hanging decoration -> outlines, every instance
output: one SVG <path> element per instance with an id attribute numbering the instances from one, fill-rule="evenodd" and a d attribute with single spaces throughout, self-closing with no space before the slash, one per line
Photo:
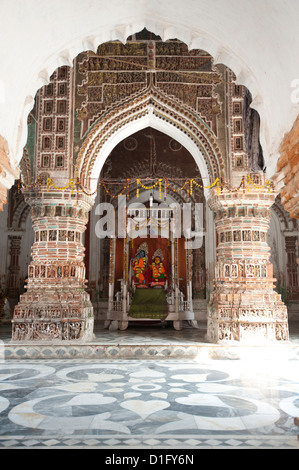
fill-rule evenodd
<path id="1" fill-rule="evenodd" d="M 52 188 L 58 191 L 63 191 L 70 190 L 72 195 L 75 190 L 78 194 L 81 192 L 88 196 L 93 196 L 97 193 L 98 189 L 102 186 L 106 193 L 113 199 L 125 194 L 129 200 L 130 188 L 131 185 L 136 184 L 136 197 L 139 198 L 140 194 L 140 188 L 147 190 L 153 190 L 158 187 L 159 200 L 162 200 L 162 193 L 166 198 L 167 190 L 177 193 L 182 191 L 186 191 L 188 197 L 194 195 L 194 188 L 207 189 L 211 189 L 216 186 L 217 195 L 225 191 L 234 192 L 245 190 L 249 191 L 251 187 L 257 190 L 262 190 L 267 189 L 270 194 L 274 189 L 274 183 L 266 179 L 265 184 L 259 185 L 254 182 L 249 174 L 243 177 L 238 187 L 232 187 L 222 178 L 216 178 L 212 184 L 206 186 L 200 183 L 193 178 L 181 179 L 170 179 L 166 176 L 158 179 L 147 178 L 143 179 L 139 178 L 112 180 L 105 179 L 100 179 L 96 189 L 92 192 L 88 191 L 77 177 L 76 184 L 72 177 L 67 184 L 61 187 L 55 185 L 51 179 L 47 177 L 46 188 L 47 193 Z M 44 184 L 39 176 L 34 184 L 26 185 L 19 179 L 18 186 L 19 191 L 22 188 L 36 190 L 40 193 Z M 122 189 L 115 194 L 110 191 L 108 187 L 113 185 L 122 186 Z M 172 186 L 173 183 L 180 186 L 177 188 Z M 164 192 L 163 190 L 164 183 Z"/>
<path id="2" fill-rule="evenodd" d="M 69 179 L 71 180 L 63 187 L 58 187 L 54 185 L 54 184 L 50 178 L 47 178 L 47 192 L 49 192 L 49 188 L 52 187 L 56 190 L 61 191 L 63 191 L 69 188 L 70 186 L 71 190 L 71 194 L 73 194 L 74 187 L 74 183 L 73 179 Z"/>

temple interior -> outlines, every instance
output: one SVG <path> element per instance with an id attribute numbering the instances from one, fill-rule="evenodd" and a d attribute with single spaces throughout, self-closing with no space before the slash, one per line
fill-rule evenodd
<path id="1" fill-rule="evenodd" d="M 190 49 L 178 39 L 165 41 L 145 29 L 127 38 L 126 44 L 113 40 L 99 46 L 96 52 L 86 51 L 75 57 L 73 67 L 61 66 L 53 73 L 48 84 L 39 90 L 28 118 L 28 136 L 20 166 L 22 175 L 8 192 L 8 202 L 1 215 L 2 256 L 1 261 L 2 296 L 4 300 L 3 319 L 12 322 L 12 340 L 91 339 L 95 322 L 103 322 L 107 328 L 125 330 L 131 322 L 172 322 L 174 329 L 181 330 L 185 321 L 196 329 L 199 322 L 207 322 L 207 334 L 210 342 L 233 341 L 289 340 L 288 319 L 299 319 L 297 219 L 292 219 L 281 204 L 280 195 L 265 174 L 265 163 L 259 135 L 260 121 L 258 113 L 250 108 L 251 96 L 248 88 L 236 84 L 236 76 L 227 66 L 214 64 L 213 57 L 204 50 Z"/>
<path id="2" fill-rule="evenodd" d="M 88 36 L 81 48 L 74 48 L 52 63 L 51 74 L 44 68 L 39 74 L 38 86 L 22 110 L 24 125 L 18 127 L 19 162 L 9 156 L 7 141 L 0 136 L 0 205 L 0 386 L 0 448 L 47 447 L 146 448 L 298 448 L 298 372 L 295 365 L 299 355 L 299 294 L 298 259 L 299 213 L 297 199 L 298 119 L 279 137 L 279 146 L 269 131 L 272 116 L 256 89 L 254 80 L 241 73 L 233 53 L 231 61 L 221 48 L 214 52 L 208 41 L 187 40 L 175 27 L 164 30 L 142 24 L 142 28 L 103 36 Z M 25 395 L 21 380 L 31 388 L 33 394 Z M 43 376 L 43 385 L 35 379 Z"/>

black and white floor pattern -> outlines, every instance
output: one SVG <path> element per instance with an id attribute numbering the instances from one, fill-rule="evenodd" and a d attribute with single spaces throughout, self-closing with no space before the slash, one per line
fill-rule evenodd
<path id="1" fill-rule="evenodd" d="M 243 361 L 217 360 L 204 363 L 194 360 L 106 360 L 43 360 L 29 361 L 15 360 L 3 361 L 0 365 L 0 445 L 1 449 L 22 448 L 76 448 L 131 449 L 135 448 L 156 449 L 244 448 L 299 449 L 299 428 L 294 425 L 294 417 L 299 416 L 299 360 L 279 362 L 279 358 L 272 361 Z"/>

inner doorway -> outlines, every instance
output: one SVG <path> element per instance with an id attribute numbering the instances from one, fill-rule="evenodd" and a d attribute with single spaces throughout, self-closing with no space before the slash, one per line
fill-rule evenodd
<path id="1" fill-rule="evenodd" d="M 136 280 L 132 282 L 133 267 L 132 262 L 140 245 L 147 242 L 147 266 L 143 274 L 148 288 L 153 289 L 149 277 L 154 255 L 160 251 L 165 277 L 163 287 L 168 296 L 168 313 L 175 308 L 175 301 L 179 311 L 192 312 L 181 316 L 181 320 L 172 324 L 179 330 L 184 320 L 196 326 L 197 321 L 206 321 L 207 297 L 210 289 L 209 283 L 213 278 L 206 269 L 206 265 L 211 266 L 214 261 L 214 249 L 209 249 L 212 240 L 208 240 L 208 251 L 206 245 L 206 213 L 210 210 L 205 206 L 204 185 L 199 170 L 190 152 L 176 140 L 156 129 L 148 127 L 133 134 L 118 144 L 108 157 L 101 172 L 99 188 L 90 219 L 90 229 L 88 237 L 88 251 L 86 259 L 90 295 L 94 306 L 95 321 L 104 321 L 112 328 L 111 322 L 120 322 L 116 327 L 127 328 L 127 317 L 121 317 L 120 312 L 128 314 L 136 290 Z M 203 211 L 202 224 L 203 234 L 201 246 L 192 250 L 186 250 L 186 240 L 182 237 L 177 238 L 173 245 L 170 236 L 144 240 L 136 235 L 132 240 L 128 229 L 127 240 L 117 237 L 113 241 L 107 237 L 97 238 L 94 228 L 100 217 L 96 213 L 96 209 L 100 203 L 113 204 L 115 221 L 119 221 L 118 204 L 118 196 L 125 197 L 126 208 L 140 203 L 147 209 L 149 218 L 151 205 L 169 207 L 174 205 L 182 210 L 184 206 L 191 209 L 191 229 L 194 230 L 194 204 L 202 205 Z M 127 304 L 124 308 L 124 260 L 126 256 L 130 260 L 125 285 Z M 148 323 L 149 319 L 134 313 L 139 322 Z M 166 320 L 167 316 L 162 313 L 159 321 Z M 194 181 L 192 191 L 190 189 L 190 181 Z M 178 289 L 175 300 L 175 282 Z M 175 322 L 174 316 L 169 316 L 170 321 Z M 168 221 L 173 216 L 168 214 Z M 99 253 L 96 258 L 93 253 Z M 138 291 L 143 288 L 139 286 Z"/>

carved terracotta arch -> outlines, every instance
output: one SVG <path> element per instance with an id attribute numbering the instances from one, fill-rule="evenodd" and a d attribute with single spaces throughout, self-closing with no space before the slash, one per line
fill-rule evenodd
<path id="1" fill-rule="evenodd" d="M 16 230 L 21 229 L 25 224 L 28 216 L 30 212 L 30 207 L 23 199 L 17 207 L 12 220 L 12 228 Z"/>
<path id="2" fill-rule="evenodd" d="M 110 144 L 110 152 L 121 139 L 116 142 L 118 134 L 125 129 L 127 133 L 123 138 L 134 133 L 137 129 L 132 130 L 136 125 L 140 129 L 149 125 L 154 122 L 161 124 L 160 131 L 164 125 L 176 135 L 176 139 L 180 141 L 182 137 L 193 146 L 192 156 L 194 157 L 194 147 L 202 160 L 201 169 L 205 175 L 206 180 L 204 184 L 211 184 L 224 173 L 225 169 L 223 157 L 211 130 L 205 121 L 190 108 L 157 90 L 152 86 L 143 93 L 138 94 L 134 97 L 124 101 L 112 108 L 103 116 L 96 121 L 85 139 L 79 152 L 75 170 L 75 177 L 79 179 L 84 186 L 91 190 L 94 186 L 100 172 L 95 172 L 95 166 L 99 159 L 103 159 L 102 164 L 109 155 L 109 151 L 104 152 L 105 145 Z M 144 121 L 143 126 L 140 121 Z"/>

